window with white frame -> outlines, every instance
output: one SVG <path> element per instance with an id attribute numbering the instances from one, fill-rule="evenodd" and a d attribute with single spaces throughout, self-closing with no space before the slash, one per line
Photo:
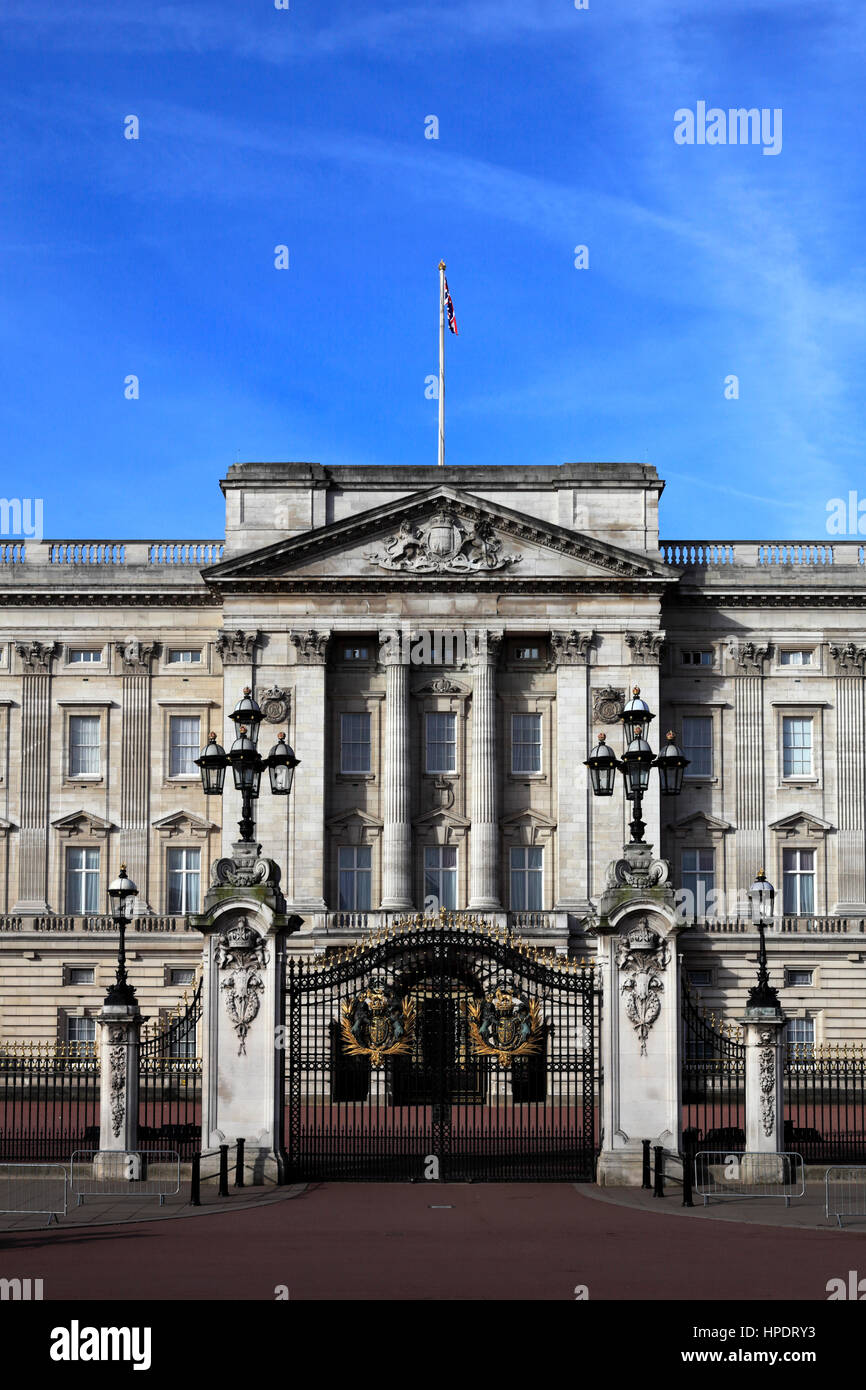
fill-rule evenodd
<path id="1" fill-rule="evenodd" d="M 371 718 L 369 712 L 343 713 L 341 717 L 341 758 L 340 765 L 342 773 L 367 773 L 371 771 Z"/>
<path id="2" fill-rule="evenodd" d="M 811 1018 L 794 1018 L 788 1020 L 785 1026 L 785 1041 L 790 1048 L 798 1046 L 809 1048 L 815 1045 L 815 1020 Z"/>
<path id="3" fill-rule="evenodd" d="M 681 888 L 687 895 L 684 906 L 687 917 L 705 917 L 707 913 L 707 903 L 715 887 L 715 851 L 711 848 L 688 848 L 681 851 Z"/>
<path id="4" fill-rule="evenodd" d="M 98 776 L 100 772 L 100 717 L 92 715 L 70 715 L 69 720 L 69 775 L 74 777 L 81 776 Z"/>
<path id="5" fill-rule="evenodd" d="M 344 911 L 369 910 L 371 906 L 372 854 L 370 846 L 346 846 L 338 848 L 339 908 Z"/>
<path id="6" fill-rule="evenodd" d="M 513 714 L 512 719 L 512 773 L 539 773 L 541 769 L 541 714 Z"/>
<path id="7" fill-rule="evenodd" d="M 193 984 L 195 980 L 195 969 L 185 968 L 170 968 L 169 975 L 169 984 L 176 986 L 185 986 Z"/>
<path id="8" fill-rule="evenodd" d="M 69 650 L 68 657 L 69 664 L 92 664 L 101 662 L 102 658 L 102 648 L 76 648 Z"/>
<path id="9" fill-rule="evenodd" d="M 813 913 L 815 909 L 815 850 L 785 849 L 783 853 L 783 913 L 789 915 L 804 915 Z"/>
<path id="10" fill-rule="evenodd" d="M 813 971 L 810 969 L 788 968 L 785 973 L 785 981 L 787 986 L 792 987 L 811 987 L 813 984 Z"/>
<path id="11" fill-rule="evenodd" d="M 510 851 L 510 906 L 513 911 L 542 909 L 543 887 L 543 878 L 542 849 L 538 847 L 512 847 Z"/>
<path id="12" fill-rule="evenodd" d="M 712 650 L 689 650 L 681 650 L 681 664 L 689 666 L 712 666 L 713 662 L 713 654 Z"/>
<path id="13" fill-rule="evenodd" d="M 437 901 L 441 909 L 455 909 L 457 904 L 457 847 L 438 846 L 424 848 L 424 898 L 434 897 Z"/>
<path id="14" fill-rule="evenodd" d="M 91 966 L 67 966 L 65 969 L 65 980 L 68 985 L 75 986 L 83 986 L 95 984 L 95 967 Z"/>
<path id="15" fill-rule="evenodd" d="M 788 649 L 780 651 L 780 664 L 790 666 L 804 666 L 811 665 L 813 661 L 813 649 Z"/>
<path id="16" fill-rule="evenodd" d="M 171 914 L 185 914 L 199 911 L 200 895 L 201 852 L 199 848 L 172 848 L 167 851 L 167 911 Z"/>
<path id="17" fill-rule="evenodd" d="M 66 876 L 65 909 L 67 913 L 81 915 L 99 912 L 100 902 L 100 850 L 96 848 L 67 848 L 66 857 Z"/>
<path id="18" fill-rule="evenodd" d="M 178 715 L 169 718 L 169 773 L 171 777 L 185 776 L 198 777 L 198 770 L 194 761 L 200 754 L 200 716 Z"/>
<path id="19" fill-rule="evenodd" d="M 168 664 L 196 664 L 201 663 L 202 657 L 202 653 L 200 649 L 169 649 L 167 658 Z"/>
<path id="20" fill-rule="evenodd" d="M 812 750 L 813 746 L 813 721 L 811 717 L 791 716 L 784 716 L 782 721 L 783 743 L 783 776 L 787 778 L 812 775 L 813 769 Z"/>
<path id="21" fill-rule="evenodd" d="M 96 1019 L 78 1016 L 66 1016 L 66 1042 L 73 1043 L 94 1043 L 96 1039 Z"/>
<path id="22" fill-rule="evenodd" d="M 440 713 L 427 713 L 425 722 L 426 738 L 426 760 L 425 764 L 427 773 L 447 773 L 456 771 L 456 715 L 450 712 Z"/>
<path id="23" fill-rule="evenodd" d="M 518 661 L 536 661 L 540 659 L 540 649 L 536 646 L 517 646 L 513 649 L 514 653 L 514 659 Z"/>
<path id="24" fill-rule="evenodd" d="M 713 773 L 713 723 L 712 716 L 684 716 L 682 722 L 682 744 L 684 755 L 690 759 L 690 763 L 683 775 L 690 777 L 711 777 Z"/>

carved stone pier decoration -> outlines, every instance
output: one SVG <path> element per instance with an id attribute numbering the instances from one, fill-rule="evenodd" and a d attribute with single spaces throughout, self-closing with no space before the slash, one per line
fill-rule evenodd
<path id="1" fill-rule="evenodd" d="M 98 1018 L 98 1040 L 100 1059 L 100 1134 L 98 1146 L 100 1153 L 129 1156 L 127 1163 L 115 1158 L 105 1171 L 130 1179 L 139 1177 L 138 1136 L 140 1034 L 143 1020 L 137 1003 L 123 1004 L 105 1002 Z"/>
<path id="2" fill-rule="evenodd" d="M 239 1040 L 238 1055 L 246 1054 L 246 1035 L 259 1012 L 264 985 L 263 974 L 268 961 L 263 938 L 251 928 L 244 917 L 237 924 L 219 936 L 216 953 L 217 966 L 223 975 L 219 989 L 224 993 L 226 1009 Z"/>
<path id="3" fill-rule="evenodd" d="M 254 648 L 261 634 L 256 630 L 224 630 L 220 632 L 216 642 L 216 648 L 221 658 L 224 667 L 229 666 L 243 666 L 252 664 Z"/>
<path id="4" fill-rule="evenodd" d="M 621 975 L 620 993 L 626 998 L 626 1014 L 639 1036 L 641 1056 L 647 1056 L 647 1035 L 661 1012 L 661 994 L 664 990 L 664 976 L 670 957 L 668 945 L 650 928 L 647 916 L 643 916 L 638 924 L 626 936 L 621 938 L 616 950 L 616 963 Z"/>

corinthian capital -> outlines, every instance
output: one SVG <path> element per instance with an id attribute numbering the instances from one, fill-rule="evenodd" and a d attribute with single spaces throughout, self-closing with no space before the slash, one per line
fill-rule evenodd
<path id="1" fill-rule="evenodd" d="M 632 664 L 658 665 L 664 644 L 664 633 L 646 630 L 640 633 L 626 633 L 624 639 L 626 645 L 632 651 Z"/>
<path id="2" fill-rule="evenodd" d="M 866 667 L 866 647 L 859 646 L 850 641 L 844 644 L 830 645 L 829 652 L 834 661 L 837 675 L 844 676 L 862 676 Z"/>
<path id="3" fill-rule="evenodd" d="M 249 665 L 252 660 L 253 649 L 259 638 L 259 632 L 255 630 L 248 631 L 224 629 L 220 632 L 216 642 L 216 648 L 221 658 L 223 666 Z"/>
<path id="4" fill-rule="evenodd" d="M 553 667 L 584 664 L 588 659 L 589 652 L 594 640 L 594 633 L 582 633 L 574 629 L 567 631 L 550 631 L 550 665 Z"/>
<path id="5" fill-rule="evenodd" d="M 330 636 L 330 631 L 318 631 L 314 629 L 310 629 L 302 631 L 291 631 L 289 640 L 296 650 L 296 659 L 298 664 L 315 665 L 324 665 L 326 660 L 327 647 Z"/>
<path id="6" fill-rule="evenodd" d="M 149 674 L 155 644 L 143 642 L 132 636 L 128 636 L 125 641 L 114 644 L 121 661 L 121 670 L 124 675 Z"/>
<path id="7" fill-rule="evenodd" d="M 15 649 L 22 662 L 24 674 L 51 674 L 51 662 L 56 652 L 56 642 L 42 643 L 36 640 L 32 640 L 28 642 L 15 642 Z"/>
<path id="8" fill-rule="evenodd" d="M 731 653 L 736 666 L 738 675 L 763 675 L 764 664 L 769 652 L 769 643 L 759 644 L 748 641 L 731 647 Z"/>

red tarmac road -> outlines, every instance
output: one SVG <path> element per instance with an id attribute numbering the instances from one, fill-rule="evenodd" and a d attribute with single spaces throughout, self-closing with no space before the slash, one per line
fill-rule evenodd
<path id="1" fill-rule="evenodd" d="M 186 1299 L 273 1300 L 277 1285 L 286 1285 L 292 1300 L 574 1300 L 576 1285 L 587 1285 L 591 1300 L 666 1299 L 826 1300 L 826 1282 L 855 1268 L 866 1271 L 866 1235 L 698 1220 L 682 1215 L 638 1211 L 588 1197 L 572 1185 L 469 1185 L 332 1184 L 309 1188 L 300 1197 L 257 1209 L 125 1225 L 37 1231 L 0 1235 L 0 1277 L 42 1277 L 45 1300 Z"/>

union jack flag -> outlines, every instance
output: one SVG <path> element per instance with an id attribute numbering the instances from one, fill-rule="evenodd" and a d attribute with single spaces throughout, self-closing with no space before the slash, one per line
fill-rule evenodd
<path id="1" fill-rule="evenodd" d="M 453 304 L 447 284 L 447 280 L 443 276 L 444 282 L 444 298 L 447 315 L 448 327 L 453 334 L 458 335 L 458 331 L 456 321 Z"/>

